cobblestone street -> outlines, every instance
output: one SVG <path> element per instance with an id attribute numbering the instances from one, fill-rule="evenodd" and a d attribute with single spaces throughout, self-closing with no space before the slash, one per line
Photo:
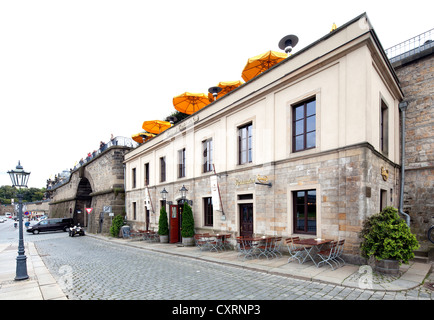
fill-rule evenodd
<path id="1" fill-rule="evenodd" d="M 330 300 L 429 300 L 433 298 L 432 291 L 421 286 L 404 292 L 365 290 L 298 279 L 228 266 L 155 252 L 107 242 L 87 236 L 70 238 L 65 233 L 53 234 L 57 241 L 53 241 L 48 236 L 46 240 L 35 241 L 36 246 L 45 263 L 53 275 L 62 286 L 70 299 L 79 300 L 196 300 Z M 30 236 L 34 241 L 36 237 Z"/>

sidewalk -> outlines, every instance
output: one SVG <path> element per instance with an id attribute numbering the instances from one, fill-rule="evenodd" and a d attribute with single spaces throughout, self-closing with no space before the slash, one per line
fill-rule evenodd
<path id="1" fill-rule="evenodd" d="M 349 287 L 383 291 L 396 291 L 409 290 L 417 287 L 423 283 L 424 279 L 428 276 L 427 282 L 434 282 L 434 273 L 430 273 L 431 265 L 411 261 L 409 265 L 401 265 L 400 276 L 385 276 L 367 272 L 355 265 L 346 265 L 333 271 L 327 266 L 317 267 L 310 262 L 302 265 L 297 262 L 288 263 L 288 257 L 269 259 L 252 259 L 243 261 L 237 257 L 237 252 L 229 250 L 224 252 L 215 252 L 201 251 L 195 247 L 184 247 L 174 244 L 152 243 L 141 241 L 128 240 L 93 234 L 87 234 L 87 236 L 114 243 L 167 254 L 182 256 L 214 263 L 260 271 L 279 275 L 295 277 L 299 279 L 312 280 Z M 32 242 L 25 242 L 25 253 L 27 257 L 27 268 L 29 279 L 15 282 L 17 244 L 0 244 L 0 300 L 67 300 L 66 296 L 43 262 Z"/>
<path id="2" fill-rule="evenodd" d="M 368 267 L 361 268 L 361 266 L 348 264 L 332 271 L 328 265 L 317 268 L 312 262 L 303 264 L 296 262 L 288 263 L 288 256 L 268 260 L 264 258 L 260 259 L 249 259 L 244 261 L 238 257 L 236 251 L 230 250 L 223 252 L 216 252 L 202 251 L 195 247 L 185 247 L 174 244 L 167 244 L 136 240 L 121 239 L 95 234 L 88 234 L 88 235 L 102 240 L 143 249 L 163 253 L 188 257 L 200 260 L 265 272 L 272 274 L 295 277 L 299 279 L 312 280 L 349 287 L 383 291 L 396 291 L 409 290 L 417 287 L 422 284 L 428 275 L 427 282 L 434 282 L 434 273 L 430 273 L 431 265 L 417 262 L 410 261 L 408 265 L 401 265 L 399 276 L 380 275 L 375 273 Z"/>
<path id="3" fill-rule="evenodd" d="M 27 266 L 27 273 L 30 279 L 18 281 L 14 280 L 16 273 L 16 258 L 18 254 L 18 244 L 14 243 L 0 244 L 0 300 L 67 300 L 67 298 L 45 265 L 32 242 L 25 242 L 25 254 L 27 258 L 26 262 Z"/>

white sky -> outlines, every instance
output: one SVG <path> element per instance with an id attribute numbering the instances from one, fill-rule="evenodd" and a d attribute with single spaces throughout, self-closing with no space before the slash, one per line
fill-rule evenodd
<path id="1" fill-rule="evenodd" d="M 100 140 L 107 142 L 111 135 L 128 137 L 142 131 L 142 121 L 163 119 L 174 111 L 172 98 L 184 92 L 207 93 L 208 88 L 222 81 L 242 80 L 241 73 L 248 58 L 270 50 L 279 51 L 278 42 L 284 35 L 295 34 L 300 39 L 294 53 L 329 33 L 333 22 L 339 26 L 366 12 L 384 48 L 388 48 L 433 28 L 433 1 L 370 1 L 307 1 L 275 0 L 267 1 L 245 0 L 194 1 L 100 0 L 19 0 L 0 0 L 0 186 L 12 184 L 6 171 L 15 168 L 19 159 L 26 171 L 31 171 L 29 187 L 45 188 L 47 179 L 62 171 L 73 167 L 78 160 L 99 147 Z"/>

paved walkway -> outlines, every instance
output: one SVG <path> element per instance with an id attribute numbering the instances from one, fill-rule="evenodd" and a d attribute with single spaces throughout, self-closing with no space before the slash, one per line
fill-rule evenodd
<path id="1" fill-rule="evenodd" d="M 367 266 L 346 265 L 333 271 L 329 266 L 323 266 L 318 268 L 312 263 L 307 263 L 302 265 L 297 262 L 288 263 L 288 257 L 269 259 L 250 259 L 244 261 L 238 257 L 235 251 L 216 252 L 202 251 L 195 247 L 184 247 L 173 244 L 152 243 L 145 241 L 127 240 L 92 234 L 88 234 L 88 236 L 108 241 L 152 251 L 174 255 L 178 255 L 211 262 L 266 272 L 271 274 L 275 274 L 328 283 L 355 288 L 383 291 L 398 291 L 409 290 L 428 282 L 434 283 L 434 274 L 430 272 L 431 264 L 412 262 L 408 265 L 401 265 L 399 276 L 382 276 L 376 274 Z M 15 274 L 17 250 L 17 244 L 0 244 L 0 300 L 63 300 L 67 299 L 61 288 L 48 270 L 32 242 L 26 242 L 27 267 L 29 279 L 20 281 L 14 281 Z"/>
<path id="2" fill-rule="evenodd" d="M 350 265 L 348 264 L 332 271 L 329 266 L 322 266 L 318 269 L 312 262 L 303 264 L 296 262 L 288 263 L 288 256 L 268 260 L 264 258 L 258 259 L 248 259 L 244 261 L 239 257 L 236 251 L 231 250 L 220 252 L 201 251 L 196 247 L 185 247 L 174 244 L 167 244 L 135 240 L 119 239 L 111 237 L 92 234 L 93 237 L 157 252 L 183 256 L 223 264 L 256 270 L 279 275 L 295 277 L 301 279 L 319 281 L 349 287 L 385 291 L 396 291 L 409 290 L 417 287 L 426 282 L 434 282 L 434 273 L 430 273 L 432 265 L 421 263 L 411 261 L 408 265 L 400 265 L 400 276 L 393 276 L 381 275 L 374 273 L 370 267 L 366 266 Z"/>
<path id="3" fill-rule="evenodd" d="M 0 243 L 0 300 L 65 300 L 67 299 L 64 293 L 45 265 L 32 242 L 25 242 L 25 254 L 27 258 L 26 262 L 29 279 L 17 281 L 14 280 L 16 273 L 16 258 L 18 254 L 18 243 Z"/>

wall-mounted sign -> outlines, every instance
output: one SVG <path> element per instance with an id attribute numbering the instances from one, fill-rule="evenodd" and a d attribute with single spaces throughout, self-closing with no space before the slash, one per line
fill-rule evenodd
<path id="1" fill-rule="evenodd" d="M 235 179 L 235 185 L 237 186 L 251 184 L 257 183 L 260 184 L 267 184 L 268 182 L 268 176 L 258 174 L 256 177 L 244 180 Z"/>

